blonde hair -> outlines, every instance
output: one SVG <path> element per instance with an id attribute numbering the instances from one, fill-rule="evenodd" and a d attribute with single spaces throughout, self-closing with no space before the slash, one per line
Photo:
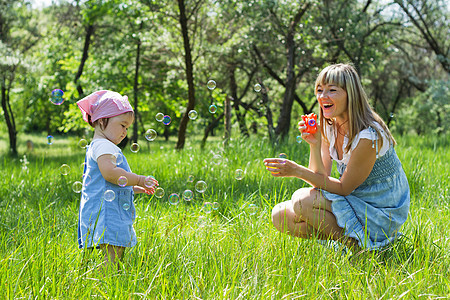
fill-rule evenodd
<path id="1" fill-rule="evenodd" d="M 345 150 L 348 152 L 356 135 L 364 129 L 371 127 L 376 130 L 380 138 L 381 136 L 379 130 L 375 123 L 378 123 L 383 129 L 390 142 L 394 145 L 397 144 L 395 140 L 384 121 L 371 107 L 367 96 L 363 88 L 358 74 L 353 66 L 349 64 L 333 64 L 323 69 L 316 79 L 315 86 L 315 92 L 316 96 L 318 85 L 333 84 L 347 91 L 349 124 L 348 143 Z M 319 118 L 320 120 L 322 135 L 328 141 L 325 133 L 325 126 L 334 126 L 334 120 L 324 118 L 322 108 L 320 108 Z"/>

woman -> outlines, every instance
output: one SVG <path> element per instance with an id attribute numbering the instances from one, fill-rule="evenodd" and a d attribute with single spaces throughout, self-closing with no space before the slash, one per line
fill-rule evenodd
<path id="1" fill-rule="evenodd" d="M 310 156 L 308 169 L 292 161 L 275 158 L 264 159 L 264 164 L 274 177 L 297 177 L 312 185 L 312 187 L 299 189 L 293 195 L 291 200 L 278 204 L 273 208 L 272 219 L 274 225 L 279 231 L 303 238 L 331 239 L 343 242 L 348 246 L 366 248 L 371 250 L 386 246 L 395 239 L 402 224 L 406 221 L 409 209 L 410 197 L 407 179 L 394 149 L 396 142 L 385 123 L 370 107 L 367 96 L 361 84 L 359 76 L 353 66 L 346 64 L 337 64 L 326 67 L 319 75 L 315 84 L 315 92 L 320 108 L 318 130 L 313 134 L 306 132 L 307 127 L 303 120 L 298 124 L 302 137 L 310 146 Z M 330 177 L 333 160 L 337 162 L 337 168 L 340 175 L 339 179 Z"/>

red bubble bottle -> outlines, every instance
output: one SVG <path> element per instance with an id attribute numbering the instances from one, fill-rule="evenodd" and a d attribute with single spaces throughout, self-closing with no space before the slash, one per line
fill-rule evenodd
<path id="1" fill-rule="evenodd" d="M 317 115 L 315 114 L 310 115 L 312 116 L 308 116 L 302 115 L 302 118 L 305 123 L 306 127 L 305 132 L 312 134 L 316 133 L 317 129 Z"/>

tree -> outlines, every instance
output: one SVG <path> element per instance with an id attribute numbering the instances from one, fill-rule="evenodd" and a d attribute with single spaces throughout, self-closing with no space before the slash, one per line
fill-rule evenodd
<path id="1" fill-rule="evenodd" d="M 188 17 L 184 0 L 178 0 L 179 14 L 179 20 L 183 41 L 186 78 L 188 86 L 188 101 L 185 114 L 184 113 L 180 123 L 178 134 L 178 141 L 176 147 L 178 149 L 183 149 L 185 142 L 185 134 L 189 118 L 187 113 L 195 108 L 195 100 L 194 73 L 194 67 L 192 59 L 191 47 L 190 43 L 188 27 L 188 23 L 189 17 Z M 199 0 L 194 2 L 192 10 L 192 14 L 196 11 L 203 1 Z"/>
<path id="2" fill-rule="evenodd" d="M 16 74 L 23 65 L 24 58 L 24 54 L 34 46 L 40 38 L 40 34 L 36 31 L 33 22 L 30 22 L 31 17 L 31 13 L 25 1 L 18 0 L 16 1 L 0 1 L 0 53 L 3 58 L 0 62 L 0 74 L 1 104 L 5 120 L 8 130 L 10 151 L 13 156 L 17 156 L 17 127 L 13 111 L 11 105 L 11 91 L 15 80 Z M 14 29 L 15 35 L 11 34 Z"/>
<path id="3" fill-rule="evenodd" d="M 317 104 L 313 88 L 316 75 L 326 64 L 351 61 L 357 68 L 374 107 L 393 127 L 402 130 L 398 121 L 406 110 L 423 110 L 417 104 L 417 98 L 427 102 L 433 101 L 429 90 L 431 82 L 447 82 L 448 40 L 446 34 L 448 9 L 443 1 L 403 0 L 380 1 L 374 0 L 294 1 L 182 0 L 177 1 L 133 0 L 56 1 L 48 7 L 34 11 L 24 0 L 10 1 L 0 0 L 0 56 L 0 69 L 2 110 L 12 150 L 21 131 L 45 131 L 49 134 L 64 132 L 81 135 L 87 128 L 75 103 L 83 94 L 100 89 L 110 89 L 129 96 L 136 113 L 132 139 L 137 141 L 147 126 L 155 129 L 167 138 L 171 135 L 178 135 L 177 149 L 182 149 L 189 134 L 201 132 L 207 136 L 223 129 L 223 99 L 231 99 L 232 113 L 230 120 L 239 126 L 241 135 L 257 134 L 256 128 L 267 125 L 268 133 L 272 140 L 286 135 L 294 123 L 292 116 L 311 112 Z M 48 100 L 51 91 L 57 88 L 64 90 L 66 101 L 60 106 L 50 104 Z M 154 117 L 158 111 L 173 117 L 169 127 L 157 122 Z M 445 115 L 433 108 L 437 120 L 429 123 L 438 128 L 444 128 Z M 187 114 L 193 108 L 199 113 L 196 122 L 190 121 Z M 210 78 L 218 83 L 213 93 L 205 87 Z M 207 111 L 212 101 L 219 110 L 214 115 Z M 256 93 L 253 88 L 258 81 L 264 91 Z M 424 92 L 430 98 L 419 98 Z"/>
<path id="4" fill-rule="evenodd" d="M 289 5 L 273 5 L 270 1 L 268 5 L 263 7 L 269 14 L 270 23 L 269 28 L 273 28 L 274 32 L 277 36 L 273 36 L 277 41 L 272 41 L 272 44 L 283 45 L 285 62 L 284 68 L 285 76 L 283 80 L 278 73 L 277 68 L 272 67 L 274 60 L 268 57 L 269 50 L 267 45 L 255 42 L 253 46 L 253 50 L 258 60 L 267 71 L 270 76 L 283 86 L 284 93 L 277 124 L 275 131 L 276 136 L 283 138 L 289 133 L 292 107 L 295 99 L 301 105 L 305 114 L 310 111 L 305 102 L 300 99 L 296 94 L 296 89 L 303 76 L 312 68 L 314 62 L 306 62 L 303 57 L 299 57 L 298 52 L 302 47 L 310 53 L 315 50 L 310 49 L 305 41 L 306 39 L 299 34 L 299 30 L 304 34 L 306 33 L 302 30 L 303 24 L 301 23 L 307 12 L 311 7 L 311 3 L 304 1 L 295 6 Z M 263 36 L 270 36 L 264 29 L 257 35 L 259 39 Z M 281 51 L 277 50 L 276 55 Z"/>
<path id="5" fill-rule="evenodd" d="M 402 9 L 419 32 L 418 32 L 426 42 L 431 49 L 436 55 L 437 59 L 447 73 L 450 73 L 450 62 L 449 53 L 450 45 L 448 37 L 449 20 L 448 17 L 448 2 L 446 1 L 405 0 L 395 0 L 394 2 Z"/>

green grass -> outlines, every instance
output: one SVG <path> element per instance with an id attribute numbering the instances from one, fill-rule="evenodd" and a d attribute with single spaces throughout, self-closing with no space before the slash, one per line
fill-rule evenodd
<path id="1" fill-rule="evenodd" d="M 299 179 L 273 179 L 262 166 L 262 159 L 283 152 L 298 163 L 307 164 L 308 146 L 294 142 L 272 146 L 265 139 L 235 140 L 224 150 L 219 140 L 209 142 L 203 151 L 197 142 L 188 143 L 183 151 L 173 151 L 175 141 L 142 142 L 139 153 L 124 152 L 133 171 L 142 174 L 154 175 L 167 193 L 163 199 L 142 195 L 136 198 L 137 217 L 135 227 L 139 241 L 137 246 L 126 252 L 121 271 L 101 274 L 96 266 L 102 261 L 98 253 L 78 250 L 76 237 L 79 196 L 71 190 L 72 183 L 81 177 L 85 151 L 77 146 L 77 138 L 55 137 L 53 145 L 47 146 L 45 136 L 24 136 L 19 141 L 20 158 L 13 159 L 4 154 L 0 159 L 0 298 L 5 299 L 19 298 L 68 299 L 100 298 L 135 299 L 298 299 L 433 299 L 450 296 L 450 235 L 448 230 L 449 208 L 449 137 L 402 137 L 396 149 L 411 185 L 411 206 L 410 217 L 402 229 L 404 237 L 388 248 L 377 252 L 364 252 L 358 255 L 343 255 L 313 241 L 296 239 L 279 233 L 271 225 L 270 212 L 275 203 L 289 199 L 293 192 L 305 185 Z M 168 195 L 188 188 L 194 191 L 194 183 L 186 182 L 190 174 L 208 183 L 208 189 L 203 195 L 196 192 L 194 201 L 173 206 L 168 203 Z M 207 215 L 201 208 L 204 201 L 221 203 L 219 209 Z M 26 139 L 34 140 L 34 151 L 26 153 L 29 164 L 22 169 Z M 61 175 L 59 169 L 64 162 L 72 168 L 68 176 Z M 245 177 L 239 181 L 234 178 L 235 169 L 245 170 Z M 0 151 L 6 152 L 7 136 L 0 136 Z M 250 204 L 256 204 L 260 210 L 252 216 L 246 208 Z M 223 159 L 219 165 L 212 163 L 212 156 L 219 153 Z"/>

